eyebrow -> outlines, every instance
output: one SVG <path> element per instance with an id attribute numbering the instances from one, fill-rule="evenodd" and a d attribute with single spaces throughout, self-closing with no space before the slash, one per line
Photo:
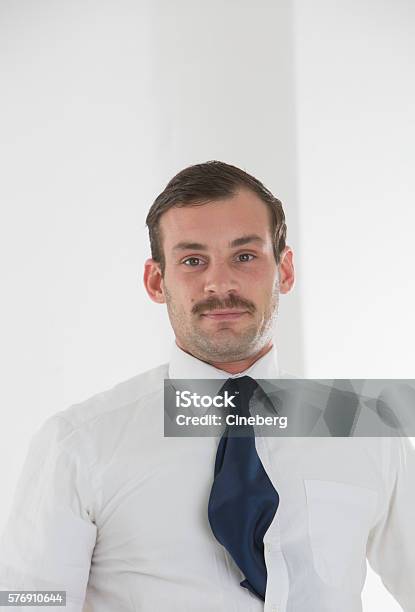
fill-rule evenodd
<path id="1" fill-rule="evenodd" d="M 248 235 L 244 235 L 229 242 L 228 247 L 233 248 L 246 245 L 246 244 L 254 242 L 260 244 L 264 244 L 265 242 L 263 238 L 256 234 L 252 234 Z M 208 250 L 208 245 L 196 242 L 191 242 L 181 241 L 174 246 L 172 250 Z"/>

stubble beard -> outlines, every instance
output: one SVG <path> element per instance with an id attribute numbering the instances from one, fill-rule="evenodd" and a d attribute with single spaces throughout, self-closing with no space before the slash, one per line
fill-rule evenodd
<path id="1" fill-rule="evenodd" d="M 233 331 L 231 326 L 227 327 L 225 324 L 214 333 L 203 330 L 200 324 L 200 315 L 187 314 L 183 307 L 175 303 L 169 291 L 164 287 L 169 318 L 178 341 L 185 350 L 197 358 L 207 362 L 229 362 L 242 360 L 250 357 L 261 350 L 272 338 L 278 312 L 279 300 L 279 287 L 277 282 L 273 289 L 268 305 L 259 322 L 255 317 L 257 311 L 246 316 L 252 317 L 255 322 L 239 331 Z"/>

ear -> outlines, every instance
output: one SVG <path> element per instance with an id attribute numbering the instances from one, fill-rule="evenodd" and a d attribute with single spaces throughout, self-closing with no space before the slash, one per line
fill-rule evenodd
<path id="1" fill-rule="evenodd" d="M 289 292 L 294 285 L 295 275 L 293 263 L 293 253 L 292 249 L 288 246 L 286 246 L 280 255 L 280 262 L 278 267 L 279 271 L 280 281 L 280 293 L 284 294 Z"/>
<path id="2" fill-rule="evenodd" d="M 145 288 L 150 298 L 155 302 L 160 304 L 165 302 L 163 287 L 163 278 L 161 272 L 160 264 L 152 259 L 151 258 L 146 260 L 144 267 L 144 274 L 143 279 Z"/>

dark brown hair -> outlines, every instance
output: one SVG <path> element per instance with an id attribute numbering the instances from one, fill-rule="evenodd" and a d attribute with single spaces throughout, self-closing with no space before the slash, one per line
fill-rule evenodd
<path id="1" fill-rule="evenodd" d="M 232 165 L 219 161 L 213 160 L 200 164 L 192 165 L 182 170 L 171 179 L 165 188 L 157 197 L 151 207 L 146 219 L 149 234 L 152 258 L 160 263 L 162 274 L 164 274 L 165 260 L 162 245 L 159 221 L 162 214 L 173 207 L 179 207 L 201 205 L 223 198 L 235 196 L 239 188 L 247 188 L 257 195 L 267 206 L 270 212 L 271 230 L 275 260 L 279 263 L 280 255 L 285 247 L 286 233 L 285 216 L 281 202 L 257 179 L 244 171 Z"/>

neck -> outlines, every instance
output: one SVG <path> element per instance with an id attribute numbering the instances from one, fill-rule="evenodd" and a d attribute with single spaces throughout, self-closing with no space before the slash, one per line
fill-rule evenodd
<path id="1" fill-rule="evenodd" d="M 259 359 L 271 350 L 273 345 L 272 341 L 270 341 L 258 352 L 244 359 L 230 362 L 210 361 L 202 360 L 218 369 L 222 370 L 231 374 L 237 374 L 243 372 L 255 363 Z M 176 343 L 181 349 L 190 354 L 192 354 L 183 347 L 179 343 L 176 338 Z"/>

